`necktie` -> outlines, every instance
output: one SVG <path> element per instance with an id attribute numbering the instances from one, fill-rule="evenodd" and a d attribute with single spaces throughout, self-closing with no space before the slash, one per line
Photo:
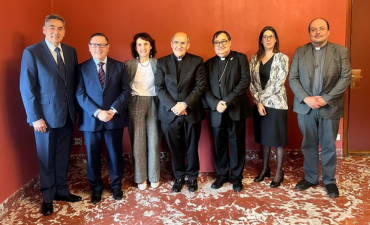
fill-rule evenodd
<path id="1" fill-rule="evenodd" d="M 58 67 L 62 75 L 62 77 L 65 81 L 66 77 L 66 70 L 65 65 L 61 57 L 60 51 L 61 51 L 59 47 L 56 47 L 55 50 L 57 54 L 57 61 Z"/>
<path id="2" fill-rule="evenodd" d="M 99 79 L 101 84 L 101 87 L 104 88 L 105 80 L 105 73 L 103 67 L 103 65 L 106 63 L 100 62 L 98 64 L 99 68 L 98 75 L 99 75 Z"/>

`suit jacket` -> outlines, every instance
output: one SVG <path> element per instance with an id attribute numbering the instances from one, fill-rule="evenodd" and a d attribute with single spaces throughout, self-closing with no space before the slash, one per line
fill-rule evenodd
<path id="1" fill-rule="evenodd" d="M 260 67 L 260 61 L 257 61 L 257 54 L 253 55 L 251 58 L 250 68 L 252 81 L 250 86 L 250 90 L 251 94 L 255 99 L 257 103 L 260 102 L 266 107 L 277 109 L 282 109 L 287 110 L 288 108 L 286 92 L 285 86 L 285 81 L 287 77 L 289 69 L 289 57 L 281 53 L 276 53 L 274 56 L 270 72 L 270 77 L 264 89 L 263 90 L 261 84 L 259 71 Z"/>
<path id="2" fill-rule="evenodd" d="M 226 101 L 228 108 L 226 112 L 228 112 L 232 120 L 237 121 L 243 120 L 252 115 L 251 105 L 247 95 L 247 91 L 249 88 L 251 79 L 248 60 L 246 55 L 235 51 L 230 51 L 228 58 L 228 63 L 225 72 L 220 81 L 220 87 L 218 82 L 219 78 L 219 59 L 217 55 L 206 61 L 205 66 L 206 76 L 207 74 L 208 87 L 205 94 L 205 100 L 209 107 L 209 112 L 211 124 L 212 127 L 219 127 L 221 123 L 222 114 L 217 111 L 216 107 L 220 100 Z M 221 97 L 220 88 L 221 88 L 225 96 Z"/>
<path id="3" fill-rule="evenodd" d="M 61 44 L 66 70 L 66 78 L 63 77 L 44 39 L 43 41 L 28 47 L 24 50 L 21 64 L 20 83 L 20 90 L 27 117 L 27 122 L 31 124 L 43 118 L 49 128 L 59 128 L 65 125 L 67 117 L 69 114 L 73 122 L 76 123 L 75 80 L 78 74 L 77 69 L 78 62 L 76 52 L 74 48 L 64 44 Z"/>
<path id="4" fill-rule="evenodd" d="M 344 116 L 344 93 L 350 83 L 351 77 L 351 66 L 349 60 L 348 52 L 345 47 L 332 43 L 328 42 L 325 60 L 325 71 L 322 90 L 320 94 L 326 102 L 326 106 L 319 108 L 320 116 L 327 119 L 338 119 Z M 294 94 L 293 111 L 302 114 L 308 114 L 311 108 L 303 102 L 304 98 L 312 96 L 311 83 L 311 77 L 314 76 L 314 59 L 311 42 L 297 49 L 294 55 L 291 66 L 289 80 L 290 86 Z"/>
<path id="5" fill-rule="evenodd" d="M 79 129 L 82 131 L 99 131 L 104 127 L 107 129 L 117 129 L 126 127 L 128 124 L 127 107 L 131 94 L 131 89 L 129 85 L 129 78 L 124 63 L 115 60 L 108 57 L 107 59 L 106 79 L 104 87 L 102 89 L 99 79 L 98 74 L 94 60 L 92 58 L 80 64 L 79 67 L 80 75 L 76 94 L 78 102 L 83 110 L 80 121 Z M 107 122 L 103 122 L 93 116 L 94 113 L 97 109 L 108 110 L 112 107 L 117 110 L 118 114 L 114 115 L 111 121 Z"/>
<path id="6" fill-rule="evenodd" d="M 184 102 L 188 105 L 187 112 L 185 119 L 188 123 L 194 123 L 199 122 L 205 118 L 204 108 L 201 99 L 206 87 L 206 78 L 204 70 L 203 61 L 201 57 L 186 53 L 182 60 L 183 62 L 181 73 L 178 80 L 176 71 L 175 56 L 172 54 L 158 59 L 157 68 L 155 75 L 156 92 L 160 101 L 159 106 L 158 119 L 163 122 L 170 123 L 175 119 L 176 115 L 171 110 L 172 107 L 176 105 L 177 102 Z"/>

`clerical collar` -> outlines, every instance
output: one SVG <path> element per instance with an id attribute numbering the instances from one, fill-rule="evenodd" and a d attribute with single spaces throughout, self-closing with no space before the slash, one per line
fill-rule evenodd
<path id="1" fill-rule="evenodd" d="M 174 54 L 173 53 L 174 58 L 178 61 L 182 61 L 182 60 L 185 56 L 186 52 L 183 56 L 179 57 L 178 57 Z"/>
<path id="2" fill-rule="evenodd" d="M 312 44 L 313 49 L 318 51 L 326 48 L 326 47 L 328 43 L 328 41 L 324 46 L 320 47 L 316 47 Z"/>
<path id="3" fill-rule="evenodd" d="M 218 56 L 217 57 L 222 61 L 228 60 L 229 55 L 227 55 L 227 56 L 223 58 Z"/>

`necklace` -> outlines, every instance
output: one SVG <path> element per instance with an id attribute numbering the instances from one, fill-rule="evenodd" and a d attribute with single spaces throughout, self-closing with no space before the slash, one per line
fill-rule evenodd
<path id="1" fill-rule="evenodd" d="M 149 59 L 146 65 L 144 65 L 140 62 L 140 58 L 139 61 L 139 62 L 142 67 L 146 67 L 150 64 Z"/>
<path id="2" fill-rule="evenodd" d="M 227 61 L 223 71 L 218 81 L 220 88 L 221 86 L 221 80 L 224 74 L 228 64 L 228 61 Z M 232 59 L 231 58 L 231 60 L 232 60 Z"/>

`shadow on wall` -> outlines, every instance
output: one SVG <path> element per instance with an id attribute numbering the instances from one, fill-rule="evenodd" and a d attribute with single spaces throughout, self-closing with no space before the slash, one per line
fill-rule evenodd
<path id="1" fill-rule="evenodd" d="M 14 177 L 18 177 L 16 181 L 21 186 L 37 175 L 38 171 L 36 150 L 33 129 L 26 121 L 26 116 L 19 89 L 19 83 L 21 59 L 25 45 L 26 36 L 19 33 L 14 33 L 12 40 L 12 55 L 8 56 L 8 61 L 4 63 L 6 65 L 5 74 L 6 77 L 5 82 L 5 95 L 6 109 L 4 112 L 6 116 L 6 120 L 3 120 L 5 130 L 9 131 L 9 145 L 14 146 L 13 149 L 14 160 L 10 159 L 10 163 L 15 163 L 9 168 L 14 168 Z"/>

